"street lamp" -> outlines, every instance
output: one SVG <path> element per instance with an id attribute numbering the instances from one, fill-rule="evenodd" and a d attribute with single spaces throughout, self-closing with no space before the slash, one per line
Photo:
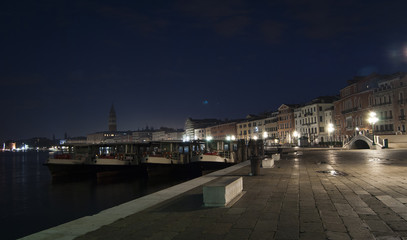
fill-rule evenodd
<path id="1" fill-rule="evenodd" d="M 293 132 L 294 140 L 297 140 L 297 146 L 298 144 L 299 133 L 296 131 Z"/>
<path id="2" fill-rule="evenodd" d="M 372 125 L 372 129 L 373 141 L 372 145 L 375 145 L 374 132 L 374 125 L 379 119 L 377 117 L 375 112 L 370 112 L 369 115 L 368 122 Z"/>
<path id="3" fill-rule="evenodd" d="M 332 131 L 333 133 L 335 129 L 332 123 L 329 123 L 328 126 L 328 130 L 327 128 L 329 136 L 329 138 L 332 145 L 332 136 L 331 138 Z"/>
<path id="4" fill-rule="evenodd" d="M 268 138 L 268 133 L 267 132 L 263 132 L 263 138 L 266 139 Z"/>

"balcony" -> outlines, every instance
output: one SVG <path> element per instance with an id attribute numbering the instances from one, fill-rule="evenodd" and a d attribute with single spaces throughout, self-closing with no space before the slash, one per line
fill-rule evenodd
<path id="1" fill-rule="evenodd" d="M 377 103 L 373 105 L 375 106 L 379 106 L 390 105 L 393 103 L 391 102 L 386 102 L 382 103 Z"/>
<path id="2" fill-rule="evenodd" d="M 407 99 L 400 99 L 396 102 L 399 104 L 406 104 L 407 103 Z"/>
<path id="3" fill-rule="evenodd" d="M 406 116 L 404 115 L 400 116 L 399 117 L 400 122 L 401 121 L 405 121 L 406 120 Z"/>
<path id="4" fill-rule="evenodd" d="M 382 86 L 378 88 L 374 89 L 374 92 L 379 92 L 388 90 L 392 89 L 392 87 L 388 85 L 386 86 Z"/>
<path id="5" fill-rule="evenodd" d="M 347 114 L 348 113 L 357 111 L 359 109 L 356 107 L 354 108 L 348 109 L 340 112 L 343 114 Z"/>
<path id="6" fill-rule="evenodd" d="M 394 118 L 391 116 L 384 116 L 386 117 L 382 117 L 379 119 L 386 120 L 391 120 Z"/>

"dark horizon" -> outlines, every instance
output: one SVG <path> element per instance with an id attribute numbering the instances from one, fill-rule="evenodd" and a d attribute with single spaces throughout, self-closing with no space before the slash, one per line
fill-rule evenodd
<path id="1" fill-rule="evenodd" d="M 374 73 L 387 74 L 407 71 L 407 20 L 404 16 L 406 1 L 393 1 L 389 3 L 380 1 L 292 1 L 254 2 L 246 0 L 230 1 L 138 1 L 134 2 L 120 1 L 23 1 L 0 2 L 1 33 L 0 82 L 2 110 L 0 121 L 0 141 L 38 136 L 61 138 L 66 131 L 70 136 L 82 136 L 107 129 L 108 115 L 111 104 L 115 106 L 118 130 L 135 130 L 146 126 L 183 128 L 186 118 L 243 118 L 248 114 L 274 110 L 284 103 L 304 103 L 322 95 L 335 95 L 355 76 Z"/>

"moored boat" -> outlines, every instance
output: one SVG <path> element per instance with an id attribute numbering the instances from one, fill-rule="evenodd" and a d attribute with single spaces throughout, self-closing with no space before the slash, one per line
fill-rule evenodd
<path id="1" fill-rule="evenodd" d="M 195 172 L 199 170 L 205 170 L 225 167 L 241 161 L 241 151 L 239 152 L 237 143 L 229 141 L 213 141 L 209 142 L 203 141 L 184 142 L 180 141 L 162 141 L 160 142 L 126 143 L 94 144 L 87 144 L 64 146 L 61 147 L 61 151 L 50 156 L 49 160 L 45 164 L 49 169 L 53 177 L 72 175 L 92 175 L 96 174 L 98 176 L 116 174 L 124 174 L 132 176 L 157 175 L 167 172 L 173 173 L 190 172 Z"/>

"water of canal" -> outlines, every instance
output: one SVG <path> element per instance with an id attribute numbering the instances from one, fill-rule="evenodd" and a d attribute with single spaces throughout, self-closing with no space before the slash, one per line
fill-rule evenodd
<path id="1" fill-rule="evenodd" d="M 47 167 L 42 165 L 48 159 L 48 152 L 22 152 L 18 153 L 8 152 L 0 152 L 0 219 L 1 239 L 15 239 L 85 216 L 94 214 L 106 209 L 187 180 L 185 177 L 156 177 L 148 179 L 143 178 L 121 179 L 114 178 L 101 181 L 94 179 L 84 179 L 75 181 L 53 182 Z"/>

